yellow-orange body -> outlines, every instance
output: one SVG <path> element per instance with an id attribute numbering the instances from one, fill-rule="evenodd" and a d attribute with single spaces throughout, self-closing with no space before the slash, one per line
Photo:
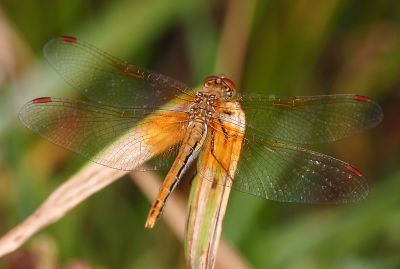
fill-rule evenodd
<path id="1" fill-rule="evenodd" d="M 221 105 L 221 101 L 228 101 L 232 96 L 234 89 L 234 83 L 223 77 L 211 76 L 206 79 L 204 84 L 200 90 L 196 93 L 196 99 L 189 108 L 187 125 L 185 126 L 186 130 L 177 156 L 161 187 L 157 196 L 151 208 L 146 222 L 145 227 L 152 228 L 157 220 L 161 215 L 164 208 L 165 204 L 171 193 L 176 187 L 184 174 L 193 161 L 196 159 L 203 147 L 207 138 L 210 134 L 209 127 L 213 128 L 212 121 L 221 121 L 220 113 L 226 113 L 230 114 L 230 112 L 225 110 L 228 108 Z"/>

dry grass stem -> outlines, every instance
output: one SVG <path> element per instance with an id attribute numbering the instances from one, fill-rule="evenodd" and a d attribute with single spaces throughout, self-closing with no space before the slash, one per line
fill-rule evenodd
<path id="1" fill-rule="evenodd" d="M 13 26 L 8 19 L 6 15 L 0 7 L 0 85 L 4 84 L 9 80 L 15 80 L 20 70 L 28 65 L 31 58 L 31 53 L 27 47 L 17 31 Z"/>
<path id="2" fill-rule="evenodd" d="M 247 48 L 248 41 L 256 3 L 254 0 L 243 1 L 239 0 L 230 0 L 227 7 L 227 11 L 222 31 L 217 60 L 216 69 L 216 73 L 223 73 L 235 81 L 238 85 L 240 84 Z"/>
<path id="3" fill-rule="evenodd" d="M 167 224 L 180 241 L 184 241 L 185 223 L 187 212 L 186 206 L 187 202 L 185 199 L 176 193 L 174 193 L 169 200 L 163 215 L 162 218 Z M 220 243 L 216 263 L 216 267 L 220 269 L 246 269 L 251 268 L 241 255 L 226 242 L 222 239 Z M 152 172 L 138 172 L 134 171 L 130 173 L 133 182 L 137 185 L 150 201 L 152 201 L 158 192 L 162 179 L 158 177 L 156 173 Z"/>

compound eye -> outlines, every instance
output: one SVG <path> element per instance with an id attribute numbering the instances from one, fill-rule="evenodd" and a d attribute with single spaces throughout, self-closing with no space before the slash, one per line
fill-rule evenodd
<path id="1" fill-rule="evenodd" d="M 237 88 L 236 87 L 233 81 L 228 78 L 224 77 L 223 79 L 222 77 L 223 84 L 225 85 L 233 91 Z"/>
<path id="2" fill-rule="evenodd" d="M 218 77 L 216 76 L 209 76 L 205 78 L 203 84 L 203 85 L 207 87 L 210 86 L 215 83 L 216 79 L 218 79 Z"/>

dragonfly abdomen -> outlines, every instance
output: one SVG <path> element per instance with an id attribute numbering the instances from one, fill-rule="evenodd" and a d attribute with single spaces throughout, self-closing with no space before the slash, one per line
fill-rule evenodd
<path id="1" fill-rule="evenodd" d="M 166 203 L 171 193 L 176 187 L 191 164 L 197 157 L 201 149 L 207 135 L 207 125 L 201 122 L 191 121 L 188 125 L 187 135 L 184 138 L 177 157 L 168 173 L 150 210 L 145 226 L 147 228 L 152 228 L 159 217 L 161 216 Z"/>

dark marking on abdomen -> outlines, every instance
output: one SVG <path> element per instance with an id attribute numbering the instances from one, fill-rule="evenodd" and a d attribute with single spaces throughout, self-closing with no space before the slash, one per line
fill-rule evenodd
<path id="1" fill-rule="evenodd" d="M 179 180 L 175 180 L 173 184 L 170 186 L 169 191 L 171 194 L 172 192 L 176 187 L 179 182 Z"/>
<path id="2" fill-rule="evenodd" d="M 194 147 L 188 146 L 192 149 L 190 154 L 187 155 L 183 162 L 183 164 L 180 168 L 177 174 L 177 178 L 180 179 L 181 177 L 182 172 L 186 167 L 189 159 L 192 155 L 194 153 L 194 149 L 197 147 L 198 141 L 196 141 L 194 145 L 192 146 Z"/>
<path id="3" fill-rule="evenodd" d="M 218 183 L 216 178 L 214 177 L 213 179 L 211 188 L 214 189 L 217 187 Z"/>

